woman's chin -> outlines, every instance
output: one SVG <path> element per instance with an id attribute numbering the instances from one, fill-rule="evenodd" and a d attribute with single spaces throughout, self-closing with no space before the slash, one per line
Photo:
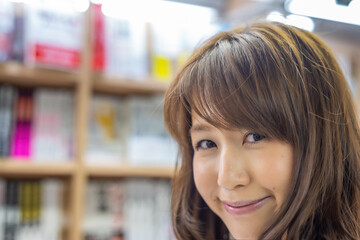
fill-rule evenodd
<path id="1" fill-rule="evenodd" d="M 245 232 L 239 233 L 233 232 L 235 233 L 230 232 L 230 239 L 233 240 L 255 240 L 259 238 L 259 234 L 250 232 Z"/>

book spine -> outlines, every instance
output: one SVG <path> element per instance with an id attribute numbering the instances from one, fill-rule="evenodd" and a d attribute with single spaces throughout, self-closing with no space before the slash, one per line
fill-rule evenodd
<path id="1" fill-rule="evenodd" d="M 6 206 L 5 213 L 4 234 L 4 239 L 7 240 L 16 240 L 17 238 L 17 229 L 19 225 L 19 203 L 18 199 L 19 195 L 19 185 L 18 181 L 14 180 L 10 180 L 7 182 L 6 191 L 6 201 L 5 199 Z"/>
<path id="2" fill-rule="evenodd" d="M 5 200 L 6 194 L 6 180 L 2 178 L 0 178 L 0 239 L 3 240 L 4 238 L 4 234 L 5 216 L 5 210 L 6 204 Z"/>
<path id="3" fill-rule="evenodd" d="M 0 86 L 0 157 L 4 157 L 9 156 L 10 150 L 10 146 L 11 132 L 12 126 L 13 104 L 15 97 L 15 90 L 13 87 L 7 86 Z"/>
<path id="4" fill-rule="evenodd" d="M 38 225 L 39 225 L 41 213 L 41 186 L 40 181 L 35 181 L 33 182 L 32 183 L 32 220 L 33 224 Z"/>
<path id="5" fill-rule="evenodd" d="M 12 35 L 12 44 L 11 48 L 10 57 L 11 59 L 16 61 L 23 62 L 24 60 L 24 3 L 18 2 L 12 4 L 14 4 L 15 11 L 14 22 L 14 27 Z"/>
<path id="6" fill-rule="evenodd" d="M 66 156 L 67 159 L 71 159 L 74 157 L 75 153 L 75 147 L 74 134 L 75 130 L 74 121 L 74 109 L 75 101 L 73 92 L 69 91 L 65 91 L 67 92 L 64 92 L 64 103 L 62 108 L 64 113 L 63 117 L 64 141 Z"/>
<path id="7" fill-rule="evenodd" d="M 20 220 L 18 225 L 16 229 L 16 240 L 21 240 L 32 239 L 41 240 L 40 236 L 41 236 L 40 226 L 39 222 L 40 216 L 39 217 L 40 209 L 40 187 L 39 189 L 40 184 L 40 180 L 22 180 L 19 184 L 20 188 L 19 189 L 19 208 Z"/>
<path id="8" fill-rule="evenodd" d="M 84 228 L 86 239 L 105 239 L 116 240 L 123 239 L 130 240 L 145 239 L 168 240 L 176 240 L 171 230 L 170 205 L 170 199 L 171 193 L 169 180 L 134 179 L 122 181 L 91 180 L 87 189 L 84 224 Z"/>
<path id="9" fill-rule="evenodd" d="M 0 1 L 0 62 L 8 60 L 9 58 L 11 46 L 11 34 L 14 27 L 13 24 L 14 13 L 13 8 L 13 4 L 9 1 Z"/>
<path id="10" fill-rule="evenodd" d="M 50 151 L 54 153 L 54 150 L 50 148 L 52 147 L 51 132 L 52 126 L 50 126 L 51 120 L 50 111 L 50 107 L 52 104 L 50 96 L 52 93 L 45 89 L 38 89 L 34 94 L 34 104 L 33 127 L 33 142 L 32 147 L 33 157 L 36 161 L 40 162 L 48 160 L 50 155 Z"/>
<path id="11" fill-rule="evenodd" d="M 74 114 L 73 103 L 74 101 L 72 92 L 65 90 L 61 90 L 59 93 L 59 111 L 58 109 L 60 123 L 59 124 L 59 139 L 61 156 L 61 160 L 65 160 L 73 158 L 73 143 L 74 121 L 73 123 Z"/>
<path id="12" fill-rule="evenodd" d="M 117 164 L 121 163 L 124 156 L 123 123 L 121 116 L 126 114 L 123 110 L 123 101 L 121 98 L 101 95 L 96 95 L 91 99 L 89 119 L 89 139 L 86 151 L 86 158 L 88 162 L 106 164 L 104 163 Z"/>
<path id="13" fill-rule="evenodd" d="M 143 80 L 149 76 L 149 59 L 147 46 L 149 45 L 147 41 L 148 37 L 147 26 L 144 21 L 133 21 L 129 19 L 118 19 L 109 17 L 105 17 L 105 60 L 106 64 L 105 71 L 107 75 L 119 77 L 124 77 L 139 81 Z"/>
<path id="14" fill-rule="evenodd" d="M 101 9 L 102 5 L 98 4 L 91 3 L 90 8 L 91 6 L 92 12 L 92 18 L 94 27 L 93 36 L 94 41 L 93 48 L 93 53 L 94 51 L 93 58 L 92 67 L 95 72 L 102 72 L 104 69 L 106 63 L 105 62 L 105 18 L 103 14 Z"/>
<path id="15" fill-rule="evenodd" d="M 26 4 L 25 11 L 26 12 L 24 21 L 25 25 L 25 61 L 29 64 L 68 70 L 76 70 L 80 67 L 81 59 L 81 47 L 83 43 L 84 15 L 75 11 L 59 11 L 53 6 L 57 4 L 50 1 L 43 1 L 42 4 Z M 68 8 L 72 10 L 72 7 L 69 3 Z M 68 4 L 67 0 L 64 4 Z"/>
<path id="16" fill-rule="evenodd" d="M 34 97 L 33 135 L 33 154 L 36 161 L 56 161 L 63 161 L 69 159 L 73 156 L 74 146 L 73 142 L 74 122 L 73 120 L 74 116 L 73 106 L 74 100 L 73 93 L 66 90 L 60 90 L 40 89 L 35 92 Z"/>
<path id="17" fill-rule="evenodd" d="M 13 136 L 12 146 L 12 150 L 11 155 L 16 159 L 27 160 L 31 155 L 31 136 L 32 118 L 33 104 L 32 93 L 29 91 L 22 91 L 19 96 L 15 105 L 15 126 Z"/>
<path id="18" fill-rule="evenodd" d="M 62 205 L 63 185 L 61 180 L 55 179 L 46 179 L 41 182 L 40 191 L 41 195 L 40 199 L 41 203 L 40 214 L 38 214 L 39 218 L 40 228 L 43 238 L 43 239 L 60 240 L 61 236 L 62 224 L 63 222 Z"/>
<path id="19" fill-rule="evenodd" d="M 136 165 L 143 165 L 152 166 L 156 165 L 165 166 L 173 166 L 176 155 L 176 144 L 167 133 L 163 119 L 163 113 L 162 109 L 163 99 L 163 95 L 157 95 L 150 97 L 133 97 L 129 99 L 129 109 L 130 121 L 128 122 L 130 131 L 128 139 L 128 158 L 131 164 Z M 142 151 L 138 151 L 138 149 L 142 149 Z"/>

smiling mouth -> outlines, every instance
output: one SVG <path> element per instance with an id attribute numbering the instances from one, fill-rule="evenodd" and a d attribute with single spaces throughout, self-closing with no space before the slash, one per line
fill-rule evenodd
<path id="1" fill-rule="evenodd" d="M 270 198 L 269 196 L 264 198 L 252 201 L 233 202 L 227 201 L 222 201 L 222 203 L 226 211 L 232 215 L 243 215 L 251 213 L 262 207 Z"/>

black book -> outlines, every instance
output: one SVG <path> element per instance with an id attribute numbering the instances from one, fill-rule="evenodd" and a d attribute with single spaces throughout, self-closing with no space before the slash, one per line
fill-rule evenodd
<path id="1" fill-rule="evenodd" d="M 4 232 L 4 240 L 16 240 L 16 234 L 19 221 L 19 217 L 18 216 L 19 212 L 18 209 L 19 205 L 18 204 L 18 196 L 19 188 L 18 190 L 19 185 L 18 181 L 14 180 L 8 180 L 7 183 L 6 187 L 5 204 L 5 211 Z"/>

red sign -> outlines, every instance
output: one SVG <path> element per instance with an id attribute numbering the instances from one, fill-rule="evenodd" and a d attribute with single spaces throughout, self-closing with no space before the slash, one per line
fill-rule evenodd
<path id="1" fill-rule="evenodd" d="M 76 50 L 54 46 L 47 45 L 41 44 L 34 44 L 30 49 L 33 54 L 36 63 L 49 65 L 62 68 L 78 69 L 80 64 L 80 51 Z"/>

